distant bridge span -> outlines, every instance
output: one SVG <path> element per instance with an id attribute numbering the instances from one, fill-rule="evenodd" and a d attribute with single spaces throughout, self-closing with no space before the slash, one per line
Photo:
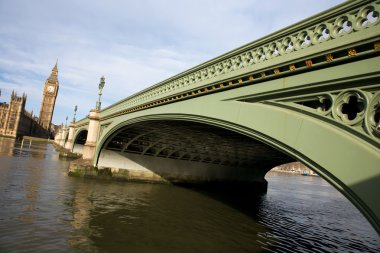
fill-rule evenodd
<path id="1" fill-rule="evenodd" d="M 176 183 L 228 184 L 232 187 L 239 185 L 250 185 L 259 189 L 266 189 L 265 173 L 277 165 L 297 160 L 310 167 L 340 191 L 361 210 L 378 232 L 380 231 L 380 203 L 378 199 L 380 187 L 380 56 L 379 1 L 350 1 L 334 8 L 213 59 L 157 84 L 99 111 L 92 110 L 89 117 L 72 124 L 70 128 L 58 135 L 57 142 L 72 150 L 78 150 L 98 168 L 109 168 L 112 173 L 134 180 L 165 181 Z"/>

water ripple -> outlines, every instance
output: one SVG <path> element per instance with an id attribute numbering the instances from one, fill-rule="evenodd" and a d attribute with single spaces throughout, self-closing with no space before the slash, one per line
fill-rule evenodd
<path id="1" fill-rule="evenodd" d="M 238 196 L 198 191 L 167 185 L 136 184 L 113 183 L 67 177 L 67 162 L 58 160 L 58 156 L 50 145 L 33 145 L 21 149 L 19 143 L 14 143 L 13 148 L 0 150 L 0 252 L 183 252 L 380 252 L 380 238 L 364 218 L 349 202 L 330 186 L 319 178 L 290 177 L 272 175 L 268 178 L 269 188 L 267 195 L 243 199 Z"/>

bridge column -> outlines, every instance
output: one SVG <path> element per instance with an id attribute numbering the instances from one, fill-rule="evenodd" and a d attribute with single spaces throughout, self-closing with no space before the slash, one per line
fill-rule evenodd
<path id="1" fill-rule="evenodd" d="M 89 119 L 89 123 L 87 136 L 83 151 L 83 159 L 85 159 L 92 160 L 94 156 L 98 137 L 98 133 L 100 124 L 100 114 L 99 110 L 95 109 L 90 110 Z"/>
<path id="2" fill-rule="evenodd" d="M 71 150 L 73 147 L 74 130 L 74 123 L 71 123 L 69 127 L 68 134 L 68 139 L 66 143 L 65 144 L 65 148 L 71 151 Z"/>
<path id="3" fill-rule="evenodd" d="M 60 142 L 60 146 L 63 147 L 65 146 L 65 142 L 67 134 L 68 129 L 66 127 L 62 129 L 61 137 Z"/>
<path id="4" fill-rule="evenodd" d="M 55 133 L 54 140 L 54 144 L 58 144 L 58 139 L 59 131 Z"/>
<path id="5" fill-rule="evenodd" d="M 62 133 L 62 129 L 60 128 L 57 133 L 55 137 L 55 140 L 54 141 L 56 145 L 60 145 L 61 137 Z"/>

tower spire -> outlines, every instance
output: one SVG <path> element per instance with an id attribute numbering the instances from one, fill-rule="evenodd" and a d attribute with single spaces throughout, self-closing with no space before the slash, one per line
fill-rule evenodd
<path id="1" fill-rule="evenodd" d="M 58 63 L 58 59 L 57 57 L 56 63 L 53 69 L 53 70 L 58 71 L 58 66 L 57 68 Z"/>
<path id="2" fill-rule="evenodd" d="M 54 81 L 52 82 L 58 81 L 58 58 L 55 65 L 56 66 L 54 66 L 48 79 L 50 81 Z"/>

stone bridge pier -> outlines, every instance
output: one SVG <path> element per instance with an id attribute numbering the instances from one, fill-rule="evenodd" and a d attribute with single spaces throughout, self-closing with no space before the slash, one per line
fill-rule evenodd
<path id="1" fill-rule="evenodd" d="M 93 109 L 94 110 L 91 110 L 88 119 L 89 117 L 88 134 L 87 132 L 86 142 L 84 146 L 83 153 L 83 159 L 92 161 L 94 159 L 95 151 L 99 133 L 100 117 L 99 110 L 95 109 Z"/>

